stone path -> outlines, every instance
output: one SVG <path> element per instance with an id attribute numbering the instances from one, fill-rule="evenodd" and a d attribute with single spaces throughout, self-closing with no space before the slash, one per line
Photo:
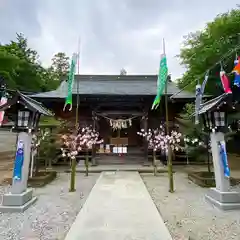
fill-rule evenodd
<path id="1" fill-rule="evenodd" d="M 6 151 L 13 151 L 15 150 L 16 142 L 16 133 L 10 132 L 11 131 L 1 130 L 0 128 L 0 153 Z"/>
<path id="2" fill-rule="evenodd" d="M 14 158 L 16 142 L 16 133 L 12 133 L 12 132 L 0 129 L 0 185 L 1 185 L 4 179 L 12 176 L 12 171 Z"/>
<path id="3" fill-rule="evenodd" d="M 121 171 L 119 172 L 103 172 L 100 176 L 92 190 L 87 200 L 68 233 L 65 240 L 79 239 L 84 240 L 97 240 L 95 239 L 111 240 L 172 240 L 171 236 L 153 202 L 138 172 L 127 172 Z"/>

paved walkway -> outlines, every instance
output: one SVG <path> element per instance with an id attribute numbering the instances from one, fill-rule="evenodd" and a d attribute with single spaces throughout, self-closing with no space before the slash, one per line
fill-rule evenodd
<path id="1" fill-rule="evenodd" d="M 168 230 L 165 225 L 152 200 L 138 172 L 125 172 L 102 172 L 83 207 L 79 213 L 76 219 L 66 237 L 65 240 L 73 240 L 77 239 L 86 240 L 159 240 L 172 240 Z"/>

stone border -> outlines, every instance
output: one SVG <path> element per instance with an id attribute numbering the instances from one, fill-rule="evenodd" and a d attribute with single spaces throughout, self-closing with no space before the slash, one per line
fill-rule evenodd
<path id="1" fill-rule="evenodd" d="M 37 176 L 28 179 L 28 187 L 32 187 L 35 188 L 39 187 L 43 187 L 53 181 L 57 176 L 57 171 L 41 171 L 39 172 L 43 172 L 48 174 L 44 176 Z M 5 178 L 3 182 L 3 183 L 7 184 L 11 184 L 12 182 L 12 178 Z"/>
<path id="2" fill-rule="evenodd" d="M 202 187 L 211 188 L 209 187 L 214 187 L 216 186 L 215 182 L 214 173 L 212 172 L 210 173 L 206 171 L 203 171 L 199 172 L 189 172 L 188 175 L 188 179 L 195 183 L 196 184 Z M 240 184 L 240 179 L 232 178 L 231 176 L 230 181 L 231 185 L 234 186 L 238 184 Z M 206 173 L 212 176 L 207 177 L 202 176 L 203 174 L 207 174 Z"/>
<path id="3" fill-rule="evenodd" d="M 42 187 L 51 182 L 57 177 L 57 171 L 46 171 L 47 175 L 43 176 L 38 176 L 31 178 L 28 179 L 28 186 L 30 187 L 34 187 L 34 188 L 38 187 Z"/>

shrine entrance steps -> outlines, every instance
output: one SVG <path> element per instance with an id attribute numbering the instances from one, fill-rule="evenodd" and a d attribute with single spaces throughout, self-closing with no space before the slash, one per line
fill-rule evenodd
<path id="1" fill-rule="evenodd" d="M 142 153 L 130 154 L 123 154 L 125 155 L 117 154 L 110 153 L 108 154 L 97 154 L 95 158 L 97 164 L 100 165 L 112 165 L 112 164 L 116 165 L 125 164 L 143 164 L 145 159 Z"/>
<path id="2" fill-rule="evenodd" d="M 121 164 L 119 165 L 116 164 L 112 165 L 106 165 L 90 166 L 89 169 L 89 173 L 99 173 L 109 171 L 123 171 L 136 172 L 136 171 L 140 173 L 153 173 L 153 166 L 151 165 L 145 166 L 141 164 Z M 167 167 L 159 164 L 157 167 L 158 174 L 159 173 L 166 173 L 167 171 Z M 86 171 L 85 166 L 81 164 L 76 167 L 76 172 L 81 173 L 85 173 Z M 65 172 L 71 172 L 71 169 L 67 169 L 69 170 L 65 170 Z"/>
<path id="3" fill-rule="evenodd" d="M 65 239 L 66 240 L 80 239 L 83 240 L 113 240 L 135 239 L 168 240 L 172 240 L 172 238 L 149 194 L 138 172 L 129 172 L 122 171 L 118 172 L 102 172 L 84 205 L 77 216 Z"/>

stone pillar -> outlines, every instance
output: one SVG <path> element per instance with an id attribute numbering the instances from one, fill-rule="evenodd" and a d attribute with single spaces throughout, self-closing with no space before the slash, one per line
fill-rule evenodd
<path id="1" fill-rule="evenodd" d="M 219 147 L 219 142 L 225 141 L 224 138 L 224 134 L 221 132 L 214 132 L 210 134 L 211 144 L 212 156 L 213 160 L 214 170 L 216 184 L 216 188 L 217 190 L 222 192 L 226 192 L 230 190 L 230 183 L 229 179 L 225 177 L 224 172 L 223 164 L 221 159 Z"/>
<path id="2" fill-rule="evenodd" d="M 0 207 L 0 212 L 22 212 L 26 209 L 38 199 L 32 196 L 33 190 L 27 188 L 27 185 L 29 172 L 31 149 L 31 145 L 32 137 L 31 133 L 20 132 L 18 136 L 17 143 L 17 151 L 21 157 L 15 159 L 15 163 L 14 167 L 12 185 L 10 193 L 4 194 L 2 204 Z"/>
<path id="3" fill-rule="evenodd" d="M 235 192 L 230 190 L 230 179 L 224 175 L 224 169 L 222 161 L 219 146 L 220 141 L 225 143 L 224 137 L 224 133 L 220 132 L 214 132 L 210 134 L 211 144 L 211 148 L 214 168 L 214 172 L 216 184 L 216 188 L 211 188 L 207 194 L 205 195 L 207 201 L 208 201 L 219 208 L 225 210 L 240 209 L 240 194 L 239 192 Z"/>

